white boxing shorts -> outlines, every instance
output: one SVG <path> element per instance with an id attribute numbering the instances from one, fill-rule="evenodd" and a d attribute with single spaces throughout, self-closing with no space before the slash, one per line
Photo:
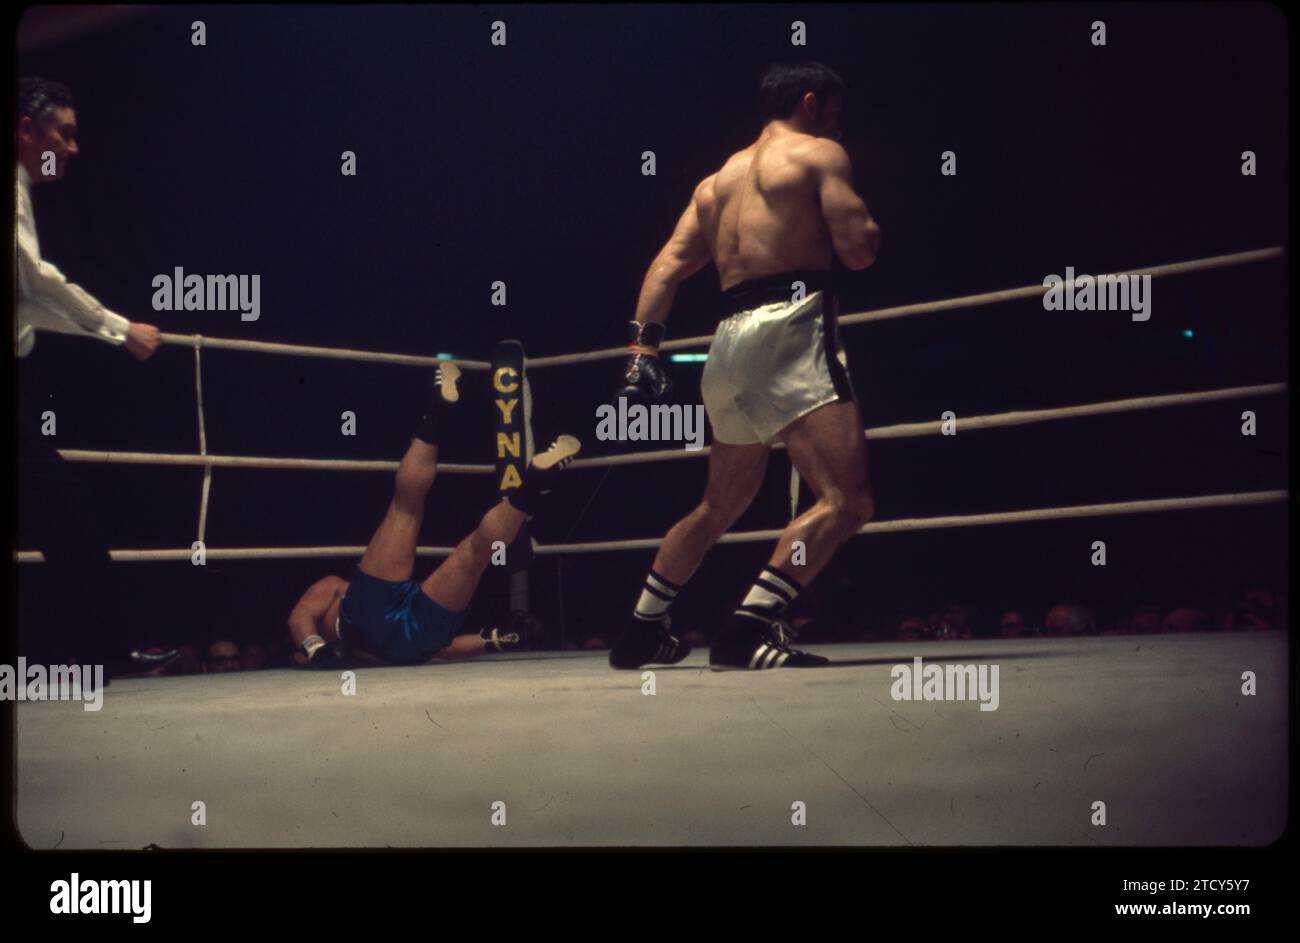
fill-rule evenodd
<path id="1" fill-rule="evenodd" d="M 724 292 L 725 310 L 737 312 L 722 320 L 714 336 L 702 378 L 702 396 L 715 441 L 730 444 L 770 444 L 780 432 L 800 417 L 834 401 L 854 399 L 845 353 L 840 345 L 836 321 L 837 299 L 827 272 L 791 272 L 744 282 Z M 794 281 L 805 284 L 803 300 L 792 301 Z"/>

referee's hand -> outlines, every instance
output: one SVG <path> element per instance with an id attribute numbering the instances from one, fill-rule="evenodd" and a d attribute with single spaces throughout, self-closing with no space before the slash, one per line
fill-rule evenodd
<path id="1" fill-rule="evenodd" d="M 158 348 L 161 344 L 161 333 L 155 326 L 133 322 L 128 326 L 125 347 L 132 356 L 141 361 L 148 359 Z"/>

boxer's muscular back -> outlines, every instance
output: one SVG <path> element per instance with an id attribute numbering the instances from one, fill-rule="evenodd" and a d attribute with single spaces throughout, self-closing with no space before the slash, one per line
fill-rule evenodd
<path id="1" fill-rule="evenodd" d="M 793 270 L 830 270 L 833 246 L 819 198 L 819 174 L 813 160 L 815 149 L 826 146 L 824 139 L 793 131 L 770 128 L 753 144 L 731 156 L 717 173 L 703 181 L 696 193 L 699 219 L 725 290 L 745 280 Z"/>

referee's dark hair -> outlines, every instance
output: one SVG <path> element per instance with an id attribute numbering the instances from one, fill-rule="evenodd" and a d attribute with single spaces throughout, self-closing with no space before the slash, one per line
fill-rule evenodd
<path id="1" fill-rule="evenodd" d="M 75 108 L 71 90 L 62 83 L 38 77 L 22 77 L 19 82 L 18 87 L 16 123 L 24 117 L 30 117 L 36 126 L 43 129 L 53 120 L 54 112 L 60 108 Z"/>

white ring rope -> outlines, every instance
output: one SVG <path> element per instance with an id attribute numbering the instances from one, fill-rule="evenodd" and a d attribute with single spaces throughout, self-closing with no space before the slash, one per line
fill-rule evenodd
<path id="1" fill-rule="evenodd" d="M 1184 498 L 1159 499 L 981 514 L 901 519 L 868 523 L 857 534 L 892 533 L 932 529 L 1143 513 L 1266 504 L 1288 501 L 1288 491 L 1263 491 Z M 657 548 L 662 543 L 663 537 L 631 540 L 545 545 L 534 549 L 537 554 L 562 554 Z M 766 542 L 777 539 L 783 531 L 778 529 L 725 534 L 718 543 Z"/>
<path id="2" fill-rule="evenodd" d="M 409 366 L 436 366 L 451 359 L 445 358 L 365 351 L 343 348 L 330 348 L 224 338 L 203 338 L 199 335 L 162 333 L 162 340 L 169 344 L 197 346 L 200 342 L 208 348 L 245 351 L 292 356 L 312 357 Z M 450 361 L 465 369 L 474 370 L 490 370 L 490 364 L 485 361 L 455 359 Z"/>
<path id="3" fill-rule="evenodd" d="M 366 550 L 366 546 L 319 546 L 315 547 L 207 548 L 204 555 L 210 560 L 278 559 L 303 559 L 349 557 L 361 557 Z M 191 549 L 179 548 L 175 549 L 156 549 L 110 550 L 110 557 L 115 562 L 149 562 L 190 561 L 196 552 Z M 416 552 L 417 556 L 448 556 L 454 551 L 454 547 L 419 547 Z M 45 561 L 40 551 L 23 551 L 15 555 L 19 563 Z"/>
<path id="4" fill-rule="evenodd" d="M 1047 289 L 1040 284 L 1017 288 L 881 309 L 841 316 L 836 320 L 839 325 L 844 326 L 892 318 L 987 305 L 1005 301 L 1041 296 Z M 1281 246 L 1166 264 L 1112 274 L 1124 276 L 1134 275 L 1168 276 L 1280 258 L 1284 251 Z M 558 366 L 627 356 L 626 347 L 610 348 L 575 354 L 530 358 L 529 368 Z M 703 346 L 711 342 L 712 334 L 667 341 L 658 347 L 662 351 Z"/>
<path id="5" fill-rule="evenodd" d="M 66 460 L 115 464 L 136 464 L 169 466 L 199 466 L 240 468 L 388 472 L 395 472 L 401 463 L 394 460 L 364 460 L 306 459 L 263 457 L 179 454 L 60 449 L 59 454 Z M 492 474 L 495 467 L 488 465 L 439 462 L 438 473 L 481 474 Z"/>
<path id="6" fill-rule="evenodd" d="M 1286 383 L 1273 383 L 1196 392 L 1140 397 L 1063 407 L 1015 411 L 981 416 L 959 417 L 955 420 L 958 431 L 972 431 L 1091 416 L 1283 393 L 1287 391 Z M 174 454 L 60 449 L 59 455 L 72 461 L 136 464 L 177 465 L 281 469 L 353 471 L 395 471 L 399 463 L 395 461 L 272 458 L 267 457 L 180 455 Z M 576 460 L 569 466 L 574 469 L 625 465 L 706 456 L 711 448 L 706 447 L 693 452 L 680 448 L 630 453 Z M 944 420 L 935 419 L 866 429 L 865 436 L 869 441 L 940 434 Z M 449 473 L 490 474 L 495 470 L 491 465 L 439 463 L 439 471 Z M 773 449 L 783 448 L 782 443 L 774 443 Z"/>
<path id="7" fill-rule="evenodd" d="M 1138 397 L 1082 405 L 1031 410 L 1019 410 L 996 414 L 954 419 L 958 432 L 1025 425 L 1042 422 L 1211 402 L 1237 398 L 1285 393 L 1288 389 L 1286 383 L 1273 383 L 1196 392 Z M 922 422 L 901 424 L 866 430 L 868 441 L 911 437 L 942 432 L 942 419 Z"/>
<path id="8" fill-rule="evenodd" d="M 207 337 L 200 341 L 209 348 L 413 366 L 437 366 L 444 358 L 233 339 Z M 841 316 L 838 320 L 839 325 L 849 325 L 890 318 L 979 306 L 1041 295 L 1045 289 L 1041 284 L 877 310 Z M 1137 269 L 1115 275 L 1149 275 L 1156 277 L 1182 274 L 1279 258 L 1285 253 L 1283 247 L 1277 246 Z M 626 347 L 618 347 L 573 354 L 528 359 L 530 369 L 621 357 L 626 356 Z M 711 340 L 712 334 L 668 341 L 660 345 L 660 350 L 673 350 L 705 345 Z M 192 345 L 199 343 L 199 335 L 163 333 L 162 338 L 167 344 Z M 453 362 L 465 369 L 488 370 L 491 365 L 485 361 L 454 359 Z"/>
<path id="9" fill-rule="evenodd" d="M 898 306 L 848 315 L 838 319 L 839 325 L 851 325 L 919 314 L 930 313 L 998 303 L 1005 301 L 1041 296 L 1046 289 L 1042 284 L 1029 286 L 930 302 Z M 1154 278 L 1177 275 L 1280 258 L 1285 250 L 1280 246 L 1153 266 L 1119 273 L 1101 273 L 1092 277 L 1097 280 L 1107 277 L 1120 277 L 1148 275 Z"/>
<path id="10" fill-rule="evenodd" d="M 1043 422 L 1132 411 L 1185 405 L 1254 396 L 1286 393 L 1287 384 L 1275 383 L 1196 392 L 1132 398 L 1072 406 L 1030 410 L 1021 410 L 981 416 L 957 417 L 955 421 L 958 432 L 1025 425 Z M 575 460 L 570 468 L 587 468 L 696 457 L 705 455 L 711 450 L 707 447 L 699 450 L 670 449 Z M 870 441 L 921 436 L 942 433 L 943 419 L 924 421 L 865 429 L 865 437 Z M 783 443 L 773 443 L 774 450 L 784 448 Z"/>
<path id="11" fill-rule="evenodd" d="M 1180 498 L 1144 500 L 981 514 L 902 519 L 869 523 L 858 534 L 887 533 L 943 528 L 1172 511 L 1224 507 L 1234 507 L 1286 502 L 1290 497 L 1288 491 L 1279 490 Z M 337 546 L 333 547 L 207 549 L 207 558 L 218 560 L 255 559 L 297 559 L 335 557 L 360 557 L 367 548 L 363 546 Z M 627 540 L 543 545 L 534 546 L 534 553 L 546 555 L 570 554 L 619 550 L 653 549 L 662 543 L 663 537 Z M 111 550 L 110 555 L 115 562 L 190 560 L 194 552 L 188 548 L 158 550 Z M 725 534 L 718 542 L 724 544 L 770 541 L 780 536 L 780 529 Z M 446 556 L 454 550 L 450 547 L 417 547 L 417 556 Z M 38 562 L 44 559 L 39 551 L 25 551 L 15 554 L 19 562 Z"/>

